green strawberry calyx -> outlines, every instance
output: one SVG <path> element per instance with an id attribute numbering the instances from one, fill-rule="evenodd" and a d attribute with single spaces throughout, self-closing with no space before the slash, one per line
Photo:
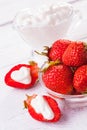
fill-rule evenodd
<path id="1" fill-rule="evenodd" d="M 40 71 L 41 72 L 45 72 L 49 67 L 60 64 L 60 61 L 58 60 L 54 61 L 48 61 L 44 62 L 44 63 L 41 68 Z"/>

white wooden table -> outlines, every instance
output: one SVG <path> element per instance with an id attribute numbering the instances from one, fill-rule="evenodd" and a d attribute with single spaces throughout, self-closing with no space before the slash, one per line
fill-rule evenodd
<path id="1" fill-rule="evenodd" d="M 31 52 L 31 48 L 22 40 L 14 28 L 12 24 L 6 24 L 13 20 L 15 15 L 20 9 L 27 8 L 34 8 L 38 7 L 44 3 L 55 2 L 59 0 L 47 0 L 49 1 L 43 0 L 36 0 L 38 1 L 32 0 L 18 0 L 20 1 L 14 0 L 0 0 L 0 130 L 27 130 L 46 130 L 44 129 L 53 130 L 86 130 L 87 128 L 87 107 L 73 109 L 65 107 L 63 111 L 62 110 L 63 114 L 59 122 L 55 123 L 45 123 L 39 122 L 31 118 L 26 110 L 23 109 L 23 100 L 27 97 L 24 95 L 29 94 L 38 93 L 43 94 L 47 94 L 45 90 L 44 90 L 38 82 L 37 86 L 31 89 L 27 90 L 19 90 L 8 87 L 4 82 L 4 77 L 5 75 L 11 67 L 17 64 L 22 63 L 28 63 Z M 81 39 L 85 41 L 86 41 L 87 37 L 87 0 L 80 0 L 73 4 L 74 7 L 80 10 L 82 17 L 83 21 L 80 21 L 79 26 L 70 32 L 70 36 L 69 34 L 70 39 Z"/>

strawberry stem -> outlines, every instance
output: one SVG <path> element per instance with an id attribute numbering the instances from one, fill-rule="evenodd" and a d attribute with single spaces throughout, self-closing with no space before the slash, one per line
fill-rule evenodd
<path id="1" fill-rule="evenodd" d="M 51 66 L 52 66 L 60 64 L 60 61 L 58 60 L 54 61 L 48 61 L 44 62 L 44 63 L 41 68 L 40 71 L 40 72 L 44 72 Z"/>
<path id="2" fill-rule="evenodd" d="M 37 65 L 38 64 L 34 61 L 29 61 L 29 64 L 33 66 Z"/>
<path id="3" fill-rule="evenodd" d="M 28 109 L 27 108 L 28 106 L 26 101 L 24 99 L 24 108 Z"/>
<path id="4" fill-rule="evenodd" d="M 37 96 L 38 95 L 34 94 L 31 96 L 30 96 L 26 94 L 27 99 L 25 100 L 24 101 L 24 108 L 28 108 L 29 103 L 30 105 L 31 100 Z"/>
<path id="5" fill-rule="evenodd" d="M 24 108 L 28 108 L 28 103 L 31 99 L 33 97 L 26 94 L 27 99 L 25 100 L 24 101 Z"/>
<path id="6" fill-rule="evenodd" d="M 38 55 L 48 56 L 48 52 L 50 48 L 48 46 L 44 46 L 44 48 L 42 52 L 39 52 L 35 50 L 35 53 L 40 54 Z"/>
<path id="7" fill-rule="evenodd" d="M 35 51 L 36 53 L 40 55 L 47 56 L 47 53 L 45 52 L 41 52 Z"/>
<path id="8" fill-rule="evenodd" d="M 83 45 L 84 43 L 85 50 L 87 50 L 87 43 L 84 42 Z"/>

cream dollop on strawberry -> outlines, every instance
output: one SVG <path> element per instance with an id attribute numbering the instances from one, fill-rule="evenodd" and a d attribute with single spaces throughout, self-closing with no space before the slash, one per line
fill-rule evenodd
<path id="1" fill-rule="evenodd" d="M 11 78 L 18 82 L 24 83 L 25 84 L 29 84 L 31 81 L 30 68 L 22 67 L 18 70 L 16 70 L 11 73 Z"/>
<path id="2" fill-rule="evenodd" d="M 50 120 L 54 118 L 54 114 L 51 108 L 48 103 L 43 97 L 44 96 L 37 95 L 36 98 L 32 99 L 31 104 L 35 111 L 39 114 L 41 113 L 45 119 Z"/>
<path id="3" fill-rule="evenodd" d="M 38 74 L 39 68 L 37 63 L 33 61 L 29 61 L 31 62 L 28 64 L 19 64 L 15 66 L 12 67 L 6 74 L 4 80 L 6 84 L 7 85 L 11 87 L 23 89 L 27 89 L 34 86 L 38 79 Z"/>
<path id="4" fill-rule="evenodd" d="M 57 102 L 56 101 L 56 100 L 49 96 L 44 95 L 40 95 L 34 94 L 33 95 L 29 96 L 31 95 L 27 95 L 27 99 L 25 100 L 24 101 L 24 107 L 28 109 L 29 115 L 31 115 L 31 117 L 39 121 L 48 122 L 55 122 L 59 120 L 61 116 L 61 111 Z"/>

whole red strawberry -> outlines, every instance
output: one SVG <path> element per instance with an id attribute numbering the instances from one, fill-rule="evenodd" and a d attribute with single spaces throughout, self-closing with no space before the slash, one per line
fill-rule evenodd
<path id="1" fill-rule="evenodd" d="M 83 93 L 87 92 L 87 65 L 82 65 L 84 66 L 79 67 L 76 71 L 74 75 L 73 84 L 74 84 L 74 88 L 75 88 L 77 92 Z"/>
<path id="2" fill-rule="evenodd" d="M 30 115 L 35 119 L 39 121 L 48 122 L 55 122 L 59 120 L 61 116 L 61 112 L 57 102 L 51 97 L 50 96 L 42 95 L 35 95 L 35 94 L 31 96 L 27 96 L 27 98 L 24 102 L 25 107 L 27 108 Z"/>
<path id="3" fill-rule="evenodd" d="M 71 69 L 69 69 L 71 68 L 67 66 L 62 64 L 58 64 L 60 65 L 55 65 L 48 67 L 48 68 L 42 75 L 42 79 L 46 87 L 56 92 L 63 94 L 70 94 L 72 92 L 73 86 L 72 88 L 73 77 L 73 73 Z"/>
<path id="4" fill-rule="evenodd" d="M 71 41 L 63 39 L 59 39 L 61 40 L 57 40 L 57 41 L 53 43 L 52 47 L 49 49 L 48 54 L 49 60 L 56 61 L 54 60 L 58 60 L 62 61 L 62 56 L 64 52 L 68 46 L 71 42 Z"/>
<path id="5" fill-rule="evenodd" d="M 64 53 L 62 59 L 62 60 L 65 65 L 76 67 L 80 66 L 86 63 L 87 60 L 86 59 L 87 55 L 86 57 L 86 51 L 85 46 L 83 42 L 72 42 L 67 48 Z"/>
<path id="6" fill-rule="evenodd" d="M 35 84 L 38 79 L 38 69 L 39 71 L 37 63 L 33 62 L 31 62 L 30 65 L 26 64 L 19 64 L 13 67 L 9 70 L 5 76 L 5 80 L 4 78 L 6 84 L 9 86 L 16 88 L 26 89 L 31 87 Z"/>

